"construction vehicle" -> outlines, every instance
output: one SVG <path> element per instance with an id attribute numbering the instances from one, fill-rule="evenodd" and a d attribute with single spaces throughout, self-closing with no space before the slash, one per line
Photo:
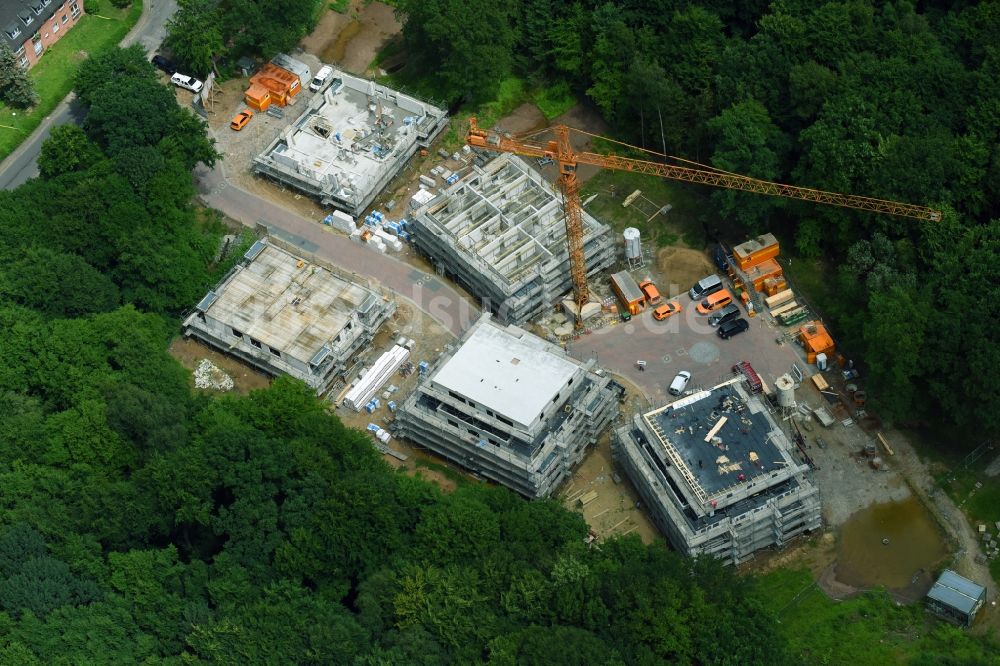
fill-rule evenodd
<path id="1" fill-rule="evenodd" d="M 583 325 L 579 314 L 589 299 L 583 243 L 582 208 L 579 195 L 580 184 L 576 174 L 578 165 L 583 164 L 604 168 L 649 174 L 669 179 L 838 206 L 923 220 L 940 221 L 941 212 L 921 206 L 855 195 L 835 193 L 767 181 L 725 171 L 679 158 L 658 153 L 562 125 L 558 125 L 517 137 L 506 133 L 493 132 L 480 128 L 476 117 L 471 117 L 466 138 L 467 145 L 487 150 L 511 153 L 531 158 L 552 159 L 558 164 L 559 186 L 563 196 L 571 275 L 577 315 L 576 326 Z M 575 151 L 570 143 L 571 132 L 597 138 L 657 157 L 696 165 L 691 167 L 618 156 Z M 552 132 L 554 139 L 538 139 L 543 132 Z"/>

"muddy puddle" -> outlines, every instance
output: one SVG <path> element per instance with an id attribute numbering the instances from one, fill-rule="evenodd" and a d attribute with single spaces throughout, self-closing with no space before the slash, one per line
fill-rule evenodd
<path id="1" fill-rule="evenodd" d="M 930 579 L 930 575 L 947 553 L 944 538 L 931 515 L 914 497 L 903 501 L 873 505 L 855 514 L 841 527 L 837 547 L 836 579 L 857 588 L 880 586 L 893 590 L 901 590 Z"/>

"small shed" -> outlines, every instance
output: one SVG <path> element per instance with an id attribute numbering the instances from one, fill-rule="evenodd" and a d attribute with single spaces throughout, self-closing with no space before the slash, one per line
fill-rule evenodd
<path id="1" fill-rule="evenodd" d="M 926 598 L 928 610 L 945 619 L 966 627 L 971 626 L 979 609 L 984 605 L 986 596 L 986 588 L 962 576 L 951 570 L 945 570 L 928 593 Z"/>
<path id="2" fill-rule="evenodd" d="M 302 84 L 305 85 L 309 83 L 312 77 L 310 68 L 303 62 L 284 53 L 280 53 L 272 58 L 271 63 L 279 67 L 295 74 L 299 77 Z"/>

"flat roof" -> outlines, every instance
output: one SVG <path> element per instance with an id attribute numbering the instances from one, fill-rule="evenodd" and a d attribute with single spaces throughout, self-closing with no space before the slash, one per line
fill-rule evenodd
<path id="1" fill-rule="evenodd" d="M 793 464 L 787 453 L 787 439 L 757 399 L 750 396 L 736 383 L 728 383 L 690 395 L 644 416 L 672 461 L 697 496 L 707 499 L 720 495 L 729 488 L 747 483 Z"/>
<path id="2" fill-rule="evenodd" d="M 474 330 L 458 350 L 433 376 L 434 383 L 447 390 L 453 391 L 496 413 L 525 426 L 530 425 L 580 368 L 577 363 L 554 351 L 549 343 L 517 327 L 502 327 L 485 318 Z"/>
<path id="3" fill-rule="evenodd" d="M 202 300 L 198 307 L 209 316 L 287 355 L 308 362 L 324 344 L 336 339 L 358 309 L 377 294 L 366 287 L 348 281 L 317 265 L 312 264 L 284 250 L 269 244 L 255 245 L 247 255 L 250 263 L 239 268 L 222 284 L 214 290 L 215 298 Z"/>
<path id="4" fill-rule="evenodd" d="M 967 615 L 971 614 L 982 599 L 985 592 L 985 588 L 951 570 L 945 570 L 928 593 L 927 597 L 957 610 Z"/>

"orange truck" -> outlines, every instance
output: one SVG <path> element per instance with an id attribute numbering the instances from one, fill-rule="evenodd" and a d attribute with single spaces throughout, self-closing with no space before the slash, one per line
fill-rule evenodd
<path id="1" fill-rule="evenodd" d="M 632 315 L 636 315 L 643 311 L 645 306 L 646 296 L 632 277 L 627 271 L 622 271 L 611 275 L 611 283 L 612 289 L 620 301 L 625 310 Z"/>
<path id="2" fill-rule="evenodd" d="M 638 286 L 643 293 L 649 305 L 654 306 L 658 305 L 662 300 L 657 288 L 650 279 L 643 280 L 645 281 L 640 282 Z"/>

